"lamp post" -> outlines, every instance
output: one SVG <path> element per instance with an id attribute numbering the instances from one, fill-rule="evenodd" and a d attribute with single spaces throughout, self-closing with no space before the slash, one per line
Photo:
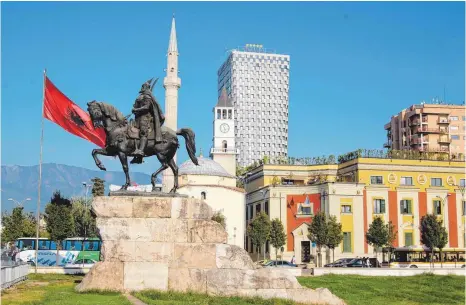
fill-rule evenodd
<path id="1" fill-rule="evenodd" d="M 7 200 L 12 201 L 19 207 L 23 207 L 24 202 L 26 201 L 30 201 L 31 199 L 32 198 L 27 198 L 20 202 L 19 202 L 16 200 L 12 198 L 10 198 Z"/>
<path id="2" fill-rule="evenodd" d="M 87 217 L 84 217 L 84 238 L 82 244 L 83 258 L 82 263 L 83 261 L 83 267 L 84 269 L 85 256 L 85 252 L 86 248 L 85 244 L 87 235 Z M 82 182 L 83 186 L 85 189 L 85 200 L 84 204 L 85 208 L 84 213 L 87 214 L 88 204 L 88 194 L 89 188 L 93 187 L 92 186 L 92 183 Z"/>

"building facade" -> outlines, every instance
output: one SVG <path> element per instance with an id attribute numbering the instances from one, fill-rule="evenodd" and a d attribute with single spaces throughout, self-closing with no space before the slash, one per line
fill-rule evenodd
<path id="1" fill-rule="evenodd" d="M 397 150 L 412 150 L 433 152 L 448 153 L 452 155 L 463 154 L 466 148 L 465 143 L 466 136 L 465 131 L 466 126 L 465 105 L 431 104 L 422 104 L 420 105 L 414 105 L 409 108 L 403 110 L 398 114 L 392 117 L 390 121 L 384 127 L 387 132 L 387 142 L 383 144 L 385 148 L 389 148 Z"/>
<path id="2" fill-rule="evenodd" d="M 218 71 L 218 96 L 220 96 L 224 87 L 234 106 L 235 139 L 239 154 L 236 159 L 239 166 L 246 166 L 267 156 L 287 156 L 288 150 L 288 104 L 290 55 L 285 55 L 265 52 L 260 45 L 247 45 L 244 49 L 231 51 L 228 57 Z"/>
<path id="3" fill-rule="evenodd" d="M 178 91 L 181 86 L 181 80 L 178 76 L 178 56 L 177 39 L 175 23 L 175 19 L 173 16 L 171 27 L 168 50 L 167 51 L 167 61 L 166 76 L 163 85 L 165 89 L 165 120 L 164 125 L 175 131 L 177 130 L 177 119 L 178 97 Z M 172 188 L 174 181 L 174 177 L 172 171 L 166 169 L 163 173 L 162 183 L 164 192 L 168 192 Z M 176 163 L 176 154 L 173 159 Z"/>
<path id="4" fill-rule="evenodd" d="M 316 165 L 262 164 L 251 171 L 246 186 L 246 225 L 261 211 L 265 211 L 271 219 L 278 218 L 284 224 L 287 240 L 283 257 L 289 260 L 294 254 L 298 263 L 310 261 L 311 256 L 316 254 L 316 249 L 308 237 L 308 228 L 316 212 L 323 211 L 329 215 L 335 215 L 338 221 L 342 224 L 343 240 L 340 246 L 335 249 L 335 259 L 345 257 L 360 257 L 373 255 L 374 249 L 365 241 L 365 234 L 375 217 L 380 217 L 386 222 L 391 221 L 397 232 L 394 246 L 410 246 L 421 245 L 419 228 L 422 215 L 435 214 L 442 219 L 449 235 L 448 247 L 463 248 L 466 241 L 465 226 L 466 214 L 464 161 L 443 161 L 356 157 L 352 159 L 342 159 L 340 164 Z M 255 252 L 250 240 L 246 235 L 245 248 L 251 254 Z M 275 251 L 269 245 L 267 251 L 270 257 L 274 257 Z M 324 263 L 331 261 L 330 256 L 323 254 Z"/>

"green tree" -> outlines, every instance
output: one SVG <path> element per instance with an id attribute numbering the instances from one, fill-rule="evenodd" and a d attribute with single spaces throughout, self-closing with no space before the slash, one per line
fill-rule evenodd
<path id="1" fill-rule="evenodd" d="M 328 238 L 326 244 L 327 247 L 332 250 L 332 259 L 334 262 L 334 249 L 338 246 L 339 246 L 343 239 L 342 224 L 337 222 L 337 220 L 336 216 L 331 215 L 327 223 L 328 233 Z"/>
<path id="2" fill-rule="evenodd" d="M 248 226 L 247 231 L 248 235 L 251 239 L 252 243 L 256 246 L 256 249 L 262 248 L 266 243 L 270 236 L 271 224 L 267 214 L 260 212 L 253 220 Z M 257 261 L 259 258 L 259 251 L 257 251 Z M 265 248 L 264 250 L 264 260 L 265 258 Z"/>
<path id="3" fill-rule="evenodd" d="M 94 197 L 99 196 L 104 196 L 105 190 L 105 186 L 104 184 L 105 180 L 96 177 L 90 180 L 93 182 L 92 190 L 92 194 Z"/>
<path id="4" fill-rule="evenodd" d="M 442 262 L 442 250 L 448 242 L 448 234 L 443 224 L 442 220 L 437 220 L 437 216 L 432 214 L 427 214 L 421 218 L 421 242 L 426 246 L 431 249 L 431 258 L 432 264 L 434 263 L 433 258 L 434 249 L 439 247 L 440 253 L 440 258 Z"/>
<path id="5" fill-rule="evenodd" d="M 313 218 L 310 224 L 308 238 L 316 244 L 318 256 L 318 266 L 322 268 L 322 257 L 321 253 L 322 249 L 322 246 L 326 245 L 328 240 L 328 233 L 327 220 L 325 212 L 319 211 Z"/>
<path id="6" fill-rule="evenodd" d="M 211 219 L 212 220 L 217 222 L 222 225 L 223 228 L 226 229 L 226 218 L 220 211 L 216 211 L 218 212 L 215 212 Z"/>
<path id="7" fill-rule="evenodd" d="M 71 212 L 72 210 L 72 205 L 70 200 L 61 196 L 60 192 L 56 191 L 51 199 L 50 203 L 46 205 L 45 212 L 46 229 L 49 233 L 52 240 L 56 242 L 57 249 L 60 250 L 62 241 L 67 238 L 72 237 L 74 232 L 73 219 Z M 58 259 L 59 259 L 58 251 L 56 259 L 57 261 L 57 267 L 59 264 Z"/>
<path id="8" fill-rule="evenodd" d="M 388 236 L 389 234 L 387 225 L 385 225 L 381 217 L 376 217 L 370 225 L 368 230 L 366 233 L 366 237 L 368 244 L 369 244 L 374 247 L 375 255 L 377 259 L 377 249 L 384 246 L 388 244 Z"/>
<path id="9" fill-rule="evenodd" d="M 7 213 L 3 213 L 2 218 L 2 223 L 3 229 L 1 235 L 2 242 L 10 242 L 15 240 L 21 237 L 34 237 L 36 234 L 36 222 L 34 218 L 29 214 L 25 214 L 22 207 L 16 207 L 12 210 L 11 214 Z"/>
<path id="10" fill-rule="evenodd" d="M 286 236 L 282 222 L 277 218 L 272 220 L 271 224 L 270 237 L 270 243 L 275 249 L 276 254 L 276 258 L 277 260 L 278 253 L 278 249 L 285 245 L 286 241 Z"/>
<path id="11" fill-rule="evenodd" d="M 73 198 L 72 203 L 71 216 L 72 214 L 74 232 L 72 233 L 76 236 L 88 238 L 97 237 L 96 221 L 91 212 L 90 207 L 90 202 L 83 198 Z"/>

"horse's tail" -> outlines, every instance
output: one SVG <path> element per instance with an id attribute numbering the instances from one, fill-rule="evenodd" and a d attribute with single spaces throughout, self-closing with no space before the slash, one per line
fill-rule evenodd
<path id="1" fill-rule="evenodd" d="M 195 135 L 193 131 L 189 128 L 182 128 L 176 131 L 176 135 L 180 135 L 184 137 L 186 144 L 186 148 L 189 156 L 192 161 L 195 165 L 199 165 L 198 160 L 196 156 L 195 137 Z"/>

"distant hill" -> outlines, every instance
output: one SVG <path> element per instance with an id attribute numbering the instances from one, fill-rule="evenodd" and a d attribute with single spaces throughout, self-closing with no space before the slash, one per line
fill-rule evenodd
<path id="1" fill-rule="evenodd" d="M 83 180 L 89 182 L 91 178 L 98 177 L 104 179 L 107 193 L 110 184 L 122 185 L 125 181 L 125 177 L 123 172 L 119 172 L 92 170 L 79 167 L 60 164 L 49 163 L 42 165 L 41 211 L 43 211 L 55 190 L 60 190 L 62 194 L 69 197 L 74 196 L 84 196 L 85 192 L 82 184 Z M 7 200 L 10 198 L 21 201 L 28 197 L 32 199 L 23 205 L 26 211 L 35 211 L 37 205 L 38 189 L 39 165 L 31 166 L 1 165 L 1 189 L 2 211 L 10 211 L 15 206 L 14 202 Z M 150 183 L 150 175 L 141 173 L 130 173 L 132 182 L 139 184 L 146 184 Z M 89 190 L 89 197 L 91 194 L 91 190 Z"/>

